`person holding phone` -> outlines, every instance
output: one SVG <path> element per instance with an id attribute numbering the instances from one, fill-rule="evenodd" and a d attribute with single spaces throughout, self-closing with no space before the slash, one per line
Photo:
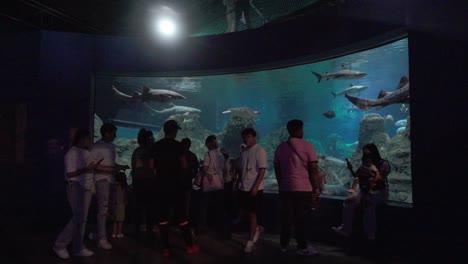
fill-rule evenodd
<path id="1" fill-rule="evenodd" d="M 359 191 L 354 192 L 351 196 L 346 199 L 343 205 L 343 218 L 342 225 L 332 228 L 335 232 L 346 237 L 350 237 L 352 230 L 353 222 L 355 218 L 355 213 L 358 206 L 363 206 L 363 221 L 364 231 L 370 241 L 375 240 L 375 233 L 377 228 L 375 211 L 377 207 L 385 203 L 388 198 L 388 182 L 387 177 L 390 171 L 390 167 L 389 162 L 385 160 L 381 157 L 377 147 L 375 144 L 370 143 L 363 146 L 362 151 L 362 164 L 355 172 L 351 164 L 347 159 L 347 164 L 348 168 L 355 179 L 353 186 L 359 185 Z"/>
<path id="2" fill-rule="evenodd" d="M 94 190 L 93 171 L 99 164 L 103 160 L 95 161 L 91 161 L 93 160 L 88 149 L 92 143 L 88 131 L 84 129 L 78 129 L 75 133 L 73 139 L 73 144 L 66 154 L 64 159 L 65 167 L 65 178 L 67 182 L 67 196 L 73 214 L 72 218 L 61 232 L 54 243 L 53 250 L 61 259 L 66 259 L 71 258 L 67 249 L 68 244 L 73 243 L 73 249 L 72 254 L 75 256 L 83 256 L 85 257 L 93 255 L 93 252 L 85 247 L 83 241 L 90 202 Z"/>

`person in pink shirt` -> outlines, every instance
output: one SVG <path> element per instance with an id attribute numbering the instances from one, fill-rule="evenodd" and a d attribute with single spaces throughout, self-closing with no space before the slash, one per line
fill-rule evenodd
<path id="1" fill-rule="evenodd" d="M 288 248 L 291 235 L 291 229 L 294 224 L 296 241 L 298 245 L 298 249 L 297 253 L 301 255 L 315 255 L 319 253 L 312 245 L 308 244 L 305 235 L 305 224 L 306 212 L 311 203 L 314 207 L 318 206 L 321 184 L 317 162 L 318 160 L 316 152 L 313 145 L 309 142 L 303 139 L 303 121 L 296 119 L 287 122 L 287 129 L 290 136 L 288 140 L 279 144 L 275 152 L 274 163 L 275 173 L 279 188 L 281 219 L 281 229 L 280 242 L 282 251 L 286 252 Z"/>

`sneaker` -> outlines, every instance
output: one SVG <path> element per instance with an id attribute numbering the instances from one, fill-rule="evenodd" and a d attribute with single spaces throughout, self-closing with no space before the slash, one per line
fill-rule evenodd
<path id="1" fill-rule="evenodd" d="M 194 244 L 192 246 L 188 246 L 186 249 L 186 253 L 188 254 L 192 254 L 196 253 L 200 251 L 200 247 L 198 245 Z"/>
<path id="2" fill-rule="evenodd" d="M 264 232 L 264 228 L 261 226 L 257 226 L 257 228 L 252 241 L 255 243 L 257 242 L 260 236 L 260 234 Z"/>
<path id="3" fill-rule="evenodd" d="M 72 254 L 74 255 L 72 256 L 83 257 L 88 257 L 93 255 L 94 253 L 94 252 L 86 248 L 84 248 L 80 251 Z"/>
<path id="4" fill-rule="evenodd" d="M 287 252 L 290 246 L 289 242 L 288 241 L 286 245 L 282 245 L 284 244 L 280 243 L 280 249 L 282 253 Z"/>
<path id="5" fill-rule="evenodd" d="M 112 245 L 105 239 L 103 239 L 98 242 L 98 247 L 102 248 L 107 250 L 112 249 Z"/>
<path id="6" fill-rule="evenodd" d="M 114 233 L 110 236 L 113 238 L 117 238 L 117 234 Z"/>
<path id="7" fill-rule="evenodd" d="M 350 235 L 349 233 L 343 230 L 343 226 L 342 225 L 338 227 L 332 227 L 333 230 L 338 234 L 348 238 Z"/>
<path id="8" fill-rule="evenodd" d="M 313 246 L 312 245 L 308 245 L 305 249 L 299 249 L 297 250 L 297 254 L 307 256 L 311 256 L 318 255 L 319 253 L 317 249 Z"/>
<path id="9" fill-rule="evenodd" d="M 88 237 L 90 240 L 94 240 L 95 238 L 95 234 L 93 233 L 89 233 Z"/>
<path id="10" fill-rule="evenodd" d="M 246 253 L 252 253 L 254 249 L 254 242 L 250 240 L 249 240 L 246 245 L 244 251 Z"/>
<path id="11" fill-rule="evenodd" d="M 169 257 L 171 254 L 171 250 L 169 249 L 163 249 L 162 255 L 165 257 Z"/>
<path id="12" fill-rule="evenodd" d="M 124 238 L 124 234 L 123 233 L 119 233 L 115 236 L 118 238 Z"/>
<path id="13" fill-rule="evenodd" d="M 69 259 L 70 257 L 70 256 L 66 248 L 60 249 L 54 246 L 52 249 L 53 249 L 53 250 L 59 258 L 64 259 Z"/>
<path id="14" fill-rule="evenodd" d="M 235 218 L 232 222 L 234 225 L 238 225 L 241 221 L 241 217 L 239 216 Z"/>

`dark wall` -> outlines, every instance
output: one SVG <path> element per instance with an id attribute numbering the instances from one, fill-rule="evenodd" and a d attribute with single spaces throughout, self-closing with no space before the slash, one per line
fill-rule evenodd
<path id="1" fill-rule="evenodd" d="M 37 170 L 38 163 L 35 157 L 40 149 L 36 143 L 38 140 L 36 133 L 40 127 L 33 123 L 37 117 L 35 110 L 37 105 L 37 100 L 40 96 L 38 91 L 40 42 L 40 32 L 13 21 L 10 21 L 0 16 L 0 102 L 2 109 L 10 108 L 10 112 L 15 112 L 17 104 L 22 104 L 26 105 L 26 114 L 27 116 L 26 125 L 28 129 L 25 138 L 27 145 L 25 151 L 25 158 L 28 162 L 22 163 L 17 163 L 13 161 L 4 161 L 0 162 L 3 190 L 0 194 L 0 206 L 5 221 L 10 221 L 11 217 L 16 222 L 14 218 L 20 210 L 15 209 L 24 205 L 23 193 L 27 193 L 33 188 L 32 185 L 27 186 L 21 183 L 26 179 L 30 180 L 35 167 Z M 20 135 L 16 130 L 16 125 L 12 125 L 11 130 L 14 135 Z M 16 124 L 17 117 L 15 114 L 12 118 Z M 7 147 L 0 144 L 0 148 Z M 3 117 L 1 122 L 6 122 Z M 17 139 L 16 144 L 22 139 Z M 10 203 L 13 199 L 15 203 Z"/>
<path id="2" fill-rule="evenodd" d="M 41 36 L 40 77 L 40 85 L 41 93 L 45 95 L 47 103 L 44 106 L 44 112 L 49 113 L 46 118 L 49 129 L 48 133 L 53 135 L 58 132 L 61 137 L 61 133 L 56 130 L 66 129 L 68 134 L 68 129 L 72 127 L 82 126 L 84 127 L 88 126 L 91 79 L 94 69 L 94 59 L 95 55 L 94 50 L 95 37 L 86 35 L 67 33 L 42 32 Z"/>
<path id="3" fill-rule="evenodd" d="M 39 95 L 38 88 L 39 73 L 40 35 L 39 31 L 33 31 L 27 30 L 21 26 L 17 25 L 10 25 L 7 22 L 0 27 L 0 79 L 1 89 L 0 103 L 5 104 L 14 105 L 20 103 L 24 103 L 28 105 L 27 109 L 29 120 L 28 125 L 33 119 L 32 115 L 34 111 L 31 106 Z M 28 133 L 29 142 L 35 138 L 33 133 Z M 29 157 L 35 155 L 28 151 L 27 156 Z"/>
<path id="4" fill-rule="evenodd" d="M 451 239 L 449 245 L 455 241 L 466 241 L 466 231 L 458 228 L 467 215 L 466 198 L 466 178 L 461 175 L 467 175 L 465 168 L 468 150 L 465 139 L 468 131 L 468 121 L 466 107 L 467 97 L 462 94 L 466 86 L 466 50 L 467 44 L 464 14 L 468 12 L 467 1 L 422 1 L 407 1 L 407 22 L 409 33 L 409 47 L 410 61 L 412 128 L 413 172 L 413 188 L 414 204 L 418 217 L 418 228 L 422 237 L 432 238 L 437 236 Z"/>

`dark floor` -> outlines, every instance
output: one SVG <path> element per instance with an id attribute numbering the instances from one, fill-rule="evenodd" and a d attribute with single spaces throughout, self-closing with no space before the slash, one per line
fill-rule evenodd
<path id="1" fill-rule="evenodd" d="M 320 210 L 307 220 L 309 231 L 308 237 L 314 242 L 321 254 L 315 257 L 297 256 L 292 246 L 286 254 L 279 251 L 279 241 L 278 204 L 276 195 L 265 195 L 261 221 L 267 230 L 260 239 L 256 251 L 251 254 L 242 253 L 247 237 L 246 228 L 239 225 L 231 240 L 221 240 L 211 233 L 199 234 L 196 241 L 201 247 L 201 252 L 187 257 L 180 235 L 175 231 L 170 236 L 175 248 L 173 257 L 163 258 L 160 253 L 160 243 L 157 235 L 151 240 L 140 241 L 130 234 L 124 238 L 110 241 L 115 247 L 109 251 L 98 249 L 93 241 L 85 241 L 86 245 L 95 252 L 94 256 L 87 258 L 74 258 L 64 261 L 55 256 L 51 248 L 56 237 L 71 215 L 69 207 L 63 192 L 54 194 L 41 187 L 40 182 L 38 184 L 16 185 L 7 184 L 3 186 L 17 186 L 0 192 L 0 264 L 32 263 L 36 264 L 73 263 L 97 263 L 101 264 L 138 263 L 150 264 L 157 263 L 331 263 L 417 263 L 438 261 L 444 264 L 456 263 L 457 256 L 463 255 L 468 247 L 466 238 L 461 232 L 448 234 L 449 240 L 438 237 L 436 233 L 416 231 L 415 227 L 428 224 L 436 215 L 431 213 L 425 221 L 416 221 L 413 209 L 390 206 L 384 210 L 381 218 L 383 227 L 382 239 L 375 245 L 360 244 L 358 240 L 345 240 L 335 234 L 329 227 L 340 222 L 340 210 L 342 201 L 331 199 L 323 199 Z M 88 229 L 93 228 L 96 212 L 91 206 Z M 193 195 L 193 208 L 197 208 L 197 196 Z M 132 209 L 128 209 L 130 217 Z M 128 224 L 127 231 L 132 228 Z"/>
<path id="2" fill-rule="evenodd" d="M 2 238 L 8 238 L 10 242 L 7 246 L 3 246 L 4 253 L 0 257 L 0 263 L 90 263 L 111 264 L 128 263 L 217 263 L 333 263 L 357 263 L 361 264 L 372 263 L 415 263 L 415 258 L 407 255 L 389 254 L 383 248 L 376 252 L 376 256 L 372 256 L 365 252 L 351 254 L 345 250 L 346 246 L 320 243 L 314 243 L 320 251 L 320 256 L 310 257 L 298 256 L 292 245 L 287 253 L 282 253 L 279 249 L 279 235 L 265 232 L 257 244 L 255 252 L 251 254 L 245 254 L 243 250 L 247 237 L 247 233 L 239 231 L 234 233 L 232 239 L 228 240 L 217 239 L 214 233 L 206 233 L 196 236 L 196 242 L 201 246 L 201 252 L 188 256 L 184 253 L 184 244 L 176 228 L 171 233 L 171 239 L 174 249 L 174 254 L 170 257 L 162 257 L 160 253 L 160 245 L 157 233 L 148 232 L 151 236 L 138 240 L 130 234 L 124 238 L 109 240 L 114 248 L 110 250 L 104 250 L 96 247 L 94 241 L 85 240 L 86 246 L 96 252 L 94 256 L 86 258 L 73 258 L 69 260 L 60 260 L 50 248 L 58 232 L 36 232 L 32 233 L 27 231 L 18 233 L 18 229 L 3 230 Z"/>

